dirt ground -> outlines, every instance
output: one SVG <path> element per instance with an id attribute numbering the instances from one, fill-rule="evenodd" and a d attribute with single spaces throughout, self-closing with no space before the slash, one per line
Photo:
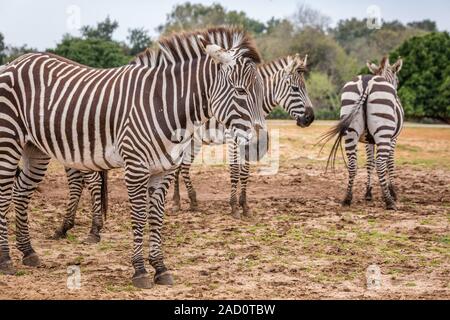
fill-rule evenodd
<path id="1" fill-rule="evenodd" d="M 81 240 L 87 235 L 90 225 L 90 200 L 86 190 L 79 209 L 76 227 L 64 241 L 47 240 L 62 219 L 67 199 L 67 182 L 61 166 L 53 162 L 45 181 L 31 203 L 30 224 L 34 247 L 44 264 L 38 270 L 21 265 L 19 252 L 14 246 L 14 224 L 10 212 L 10 240 L 14 262 L 20 271 L 14 276 L 0 275 L 0 299 L 290 299 L 409 299 L 450 299 L 450 128 L 407 125 L 400 139 L 396 160 L 398 167 L 399 211 L 391 212 L 384 211 L 375 177 L 374 203 L 366 203 L 363 199 L 366 174 L 364 169 L 360 169 L 355 188 L 354 205 L 350 208 L 341 208 L 340 203 L 345 191 L 346 171 L 341 163 L 335 173 L 325 173 L 326 151 L 319 155 L 319 147 L 313 146 L 320 134 L 327 130 L 330 123 L 317 121 L 311 128 L 301 129 L 286 121 L 270 121 L 270 127 L 280 130 L 280 166 L 278 174 L 268 176 L 252 175 L 249 187 L 249 196 L 254 218 L 238 221 L 230 217 L 228 204 L 229 186 L 228 171 L 225 165 L 215 166 L 195 165 L 192 172 L 199 199 L 199 212 L 190 212 L 183 187 L 183 211 L 177 214 L 170 213 L 172 189 L 169 196 L 164 234 L 164 249 L 166 263 L 174 275 L 175 285 L 171 287 L 157 286 L 148 290 L 135 289 L 131 284 L 132 269 L 130 259 L 132 239 L 126 192 L 120 171 L 110 172 L 110 205 L 101 243 L 94 245 L 83 244 Z M 67 289 L 67 267 L 78 265 L 81 271 L 81 289 Z M 381 270 L 380 285 L 377 289 L 366 288 L 366 270 L 371 265 L 377 265 Z"/>

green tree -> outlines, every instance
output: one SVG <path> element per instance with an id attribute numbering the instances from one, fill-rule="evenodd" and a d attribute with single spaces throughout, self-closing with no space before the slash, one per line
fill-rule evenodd
<path id="1" fill-rule="evenodd" d="M 256 34 L 262 33 L 265 29 L 265 24 L 258 21 L 247 17 L 246 13 L 242 11 L 228 11 L 221 5 L 217 3 L 213 3 L 212 5 L 194 4 L 187 2 L 183 4 L 176 5 L 167 16 L 166 23 L 158 27 L 158 31 L 163 34 L 165 34 L 176 31 L 189 30 L 213 26 L 228 25 L 232 25 L 239 26 Z"/>
<path id="2" fill-rule="evenodd" d="M 286 55 L 296 53 L 291 51 L 291 44 L 295 33 L 293 24 L 289 20 L 285 19 L 281 20 L 277 20 L 271 19 L 270 23 L 266 33 L 256 37 L 257 46 L 264 60 L 269 61 Z"/>
<path id="3" fill-rule="evenodd" d="M 407 116 L 416 118 L 421 117 L 427 117 L 440 119 L 450 122 L 450 35 L 446 32 L 434 32 L 421 37 L 415 37 L 407 41 L 391 54 L 392 61 L 399 56 L 403 56 L 404 62 L 403 67 L 399 75 L 400 84 L 399 89 L 399 95 Z"/>
<path id="4" fill-rule="evenodd" d="M 339 109 L 340 103 L 336 87 L 331 80 L 327 75 L 319 72 L 311 72 L 308 78 L 307 83 L 308 94 L 313 104 L 316 109 L 324 109 L 332 111 Z"/>
<path id="5" fill-rule="evenodd" d="M 129 54 L 133 56 L 134 56 L 143 51 L 147 48 L 152 46 L 152 42 L 151 38 L 148 34 L 148 31 L 142 28 L 138 28 L 134 29 L 130 29 L 128 30 L 129 34 L 128 33 L 127 39 L 129 43 L 129 49 L 130 47 Z"/>
<path id="6" fill-rule="evenodd" d="M 406 26 L 396 20 L 388 22 L 384 21 L 381 29 L 368 29 L 366 19 L 361 20 L 354 18 L 339 21 L 336 27 L 328 31 L 345 50 L 347 54 L 349 54 L 356 59 L 359 64 L 363 64 L 367 60 L 371 60 L 382 56 L 395 49 L 405 41 L 415 36 L 423 35 L 427 33 L 426 28 L 426 21 L 421 28 L 417 28 L 421 23 L 416 23 Z"/>
<path id="7" fill-rule="evenodd" d="M 112 37 L 114 32 L 120 26 L 116 20 L 112 21 L 108 15 L 104 21 L 97 23 L 97 27 L 87 26 L 82 26 L 80 30 L 82 37 L 87 39 L 90 38 L 95 38 L 104 40 L 108 41 L 112 41 Z"/>
<path id="8" fill-rule="evenodd" d="M 358 68 L 356 61 L 351 57 L 347 55 L 343 48 L 331 37 L 319 29 L 305 28 L 304 30 L 294 35 L 289 50 L 291 52 L 297 52 L 301 54 L 308 54 L 308 67 L 312 70 L 326 74 L 337 87 L 341 87 L 344 83 L 354 76 Z"/>
<path id="9" fill-rule="evenodd" d="M 93 67 L 102 68 L 118 67 L 126 64 L 130 61 L 131 57 L 125 54 L 123 46 L 119 43 L 114 41 L 106 40 L 99 38 L 90 38 L 84 39 L 73 37 L 69 35 L 65 35 L 61 43 L 58 44 L 55 49 L 48 51 L 67 58 L 82 64 Z"/>

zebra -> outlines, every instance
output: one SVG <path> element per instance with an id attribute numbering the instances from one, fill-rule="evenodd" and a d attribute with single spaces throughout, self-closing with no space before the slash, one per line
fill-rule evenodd
<path id="1" fill-rule="evenodd" d="M 372 200 L 371 173 L 376 166 L 383 195 L 387 210 L 397 210 L 396 202 L 397 198 L 395 183 L 394 153 L 398 137 L 402 129 L 404 120 L 404 112 L 397 93 L 398 83 L 398 75 L 404 62 L 400 57 L 397 62 L 391 65 L 388 57 L 383 57 L 379 66 L 368 61 L 367 66 L 373 75 L 362 75 L 344 85 L 341 97 L 341 121 L 322 137 L 328 141 L 337 136 L 328 159 L 327 168 L 330 164 L 334 167 L 335 159 L 343 138 L 345 142 L 345 148 L 348 164 L 349 179 L 346 195 L 342 203 L 343 206 L 350 206 L 353 198 L 353 186 L 357 171 L 357 149 L 358 141 L 366 144 L 367 159 L 367 170 L 368 176 L 365 199 Z M 376 144 L 376 160 L 374 158 Z"/>
<path id="2" fill-rule="evenodd" d="M 98 69 L 87 67 L 50 53 L 32 53 L 16 58 L 0 75 L 0 272 L 10 274 L 16 272 L 10 257 L 6 216 L 11 200 L 15 206 L 17 246 L 23 255 L 22 263 L 29 266 L 39 266 L 40 260 L 32 246 L 28 228 L 27 209 L 31 195 L 43 178 L 52 157 L 66 166 L 83 171 L 100 171 L 123 167 L 130 205 L 133 239 L 132 265 L 134 269 L 133 285 L 140 288 L 150 288 L 153 284 L 146 270 L 143 255 L 143 234 L 146 221 L 150 227 L 150 264 L 155 270 L 154 283 L 166 285 L 174 282 L 164 262 L 161 246 L 161 229 L 163 225 L 165 197 L 176 168 L 180 165 L 184 149 L 188 146 L 196 128 L 213 116 L 230 129 L 239 143 L 249 143 L 252 129 L 264 128 L 265 120 L 261 111 L 262 81 L 255 66 L 262 61 L 251 37 L 240 29 L 222 27 L 187 33 L 176 34 L 158 41 L 158 48 L 138 55 L 132 63 L 118 68 Z M 19 176 L 14 178 L 21 157 L 23 161 L 23 168 Z M 228 46 L 222 47 L 216 44 L 216 38 Z M 148 59 L 152 64 L 142 64 L 142 59 Z"/>
<path id="3" fill-rule="evenodd" d="M 311 102 L 307 94 L 306 87 L 303 75 L 307 68 L 307 56 L 302 60 L 298 54 L 279 59 L 258 66 L 258 71 L 263 80 L 263 110 L 265 117 L 272 111 L 274 107 L 281 104 L 297 122 L 300 127 L 308 127 L 314 119 L 314 113 Z M 74 227 L 77 207 L 83 190 L 83 186 L 87 185 L 91 194 L 92 204 L 92 226 L 86 242 L 91 243 L 96 243 L 100 241 L 100 234 L 103 224 L 102 216 L 106 215 L 107 184 L 105 180 L 107 175 L 100 172 L 84 173 L 72 168 L 66 168 L 70 191 L 68 208 L 61 227 L 56 230 L 53 238 L 58 239 L 66 237 L 67 231 Z M 223 125 L 214 118 L 210 118 L 193 137 L 198 141 L 192 141 L 190 152 L 185 152 L 181 166 L 175 171 L 174 202 L 173 210 L 178 211 L 180 201 L 179 190 L 179 174 L 182 173 L 191 202 L 191 210 L 196 210 L 197 201 L 195 192 L 189 174 L 190 167 L 201 143 L 210 144 L 222 144 L 229 141 L 230 153 L 235 158 L 238 154 L 236 144 L 226 138 L 226 131 Z M 245 195 L 249 169 L 248 160 L 241 166 L 238 159 L 230 159 L 232 190 L 231 201 L 236 201 L 236 181 L 241 180 L 241 194 Z M 232 206 L 232 216 L 240 218 L 237 214 L 236 205 Z M 248 215 L 249 211 L 248 205 L 243 203 L 244 214 Z M 246 198 L 241 196 L 241 201 Z"/>
<path id="4" fill-rule="evenodd" d="M 275 107 L 281 105 L 291 116 L 297 120 L 297 125 L 301 127 L 309 127 L 314 120 L 314 111 L 306 89 L 304 74 L 307 68 L 307 54 L 303 60 L 298 53 L 294 56 L 287 56 L 258 66 L 258 71 L 263 80 L 263 108 L 264 116 L 268 116 Z M 241 218 L 237 203 L 237 187 L 240 181 L 241 191 L 239 199 L 239 204 L 242 208 L 244 216 L 250 216 L 250 209 L 247 202 L 247 187 L 249 175 L 249 159 L 238 159 L 240 154 L 235 144 L 231 142 L 229 146 L 231 188 L 230 203 L 232 216 L 237 219 Z M 190 202 L 190 210 L 197 211 L 197 201 L 196 192 L 193 186 L 190 174 L 190 168 L 199 149 L 192 145 L 193 154 L 184 158 L 182 163 L 175 176 L 173 199 L 174 203 L 173 210 L 177 212 L 180 208 L 179 174 L 181 173 L 184 180 Z M 207 145 L 219 145 L 227 142 L 224 126 L 219 123 L 212 117 L 202 128 L 204 133 L 200 138 L 200 143 Z"/>

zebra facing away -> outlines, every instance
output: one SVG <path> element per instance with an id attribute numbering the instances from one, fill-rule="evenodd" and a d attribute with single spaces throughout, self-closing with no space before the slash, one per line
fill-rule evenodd
<path id="1" fill-rule="evenodd" d="M 379 67 L 368 62 L 368 66 L 373 75 L 359 76 L 345 85 L 342 91 L 341 102 L 341 119 L 337 126 L 331 129 L 324 137 L 327 141 L 337 136 L 328 160 L 327 167 L 331 163 L 333 167 L 342 138 L 345 142 L 345 148 L 348 164 L 349 179 L 346 196 L 343 202 L 343 206 L 350 206 L 353 198 L 353 185 L 357 170 L 357 149 L 358 141 L 366 144 L 367 158 L 367 167 L 368 179 L 365 199 L 372 200 L 371 174 L 375 165 L 377 171 L 384 201 L 388 210 L 397 210 L 396 203 L 397 197 L 394 184 L 395 177 L 394 162 L 394 155 L 397 138 L 401 131 L 404 119 L 404 114 L 402 106 L 397 94 L 398 80 L 397 74 L 401 69 L 403 62 L 401 58 L 391 66 L 388 58 L 384 56 Z M 375 159 L 375 144 L 376 146 L 376 162 Z"/>
<path id="2" fill-rule="evenodd" d="M 308 96 L 303 75 L 307 68 L 307 56 L 302 60 L 298 54 L 293 57 L 289 56 L 258 66 L 258 71 L 263 80 L 263 110 L 265 117 L 277 106 L 283 107 L 291 116 L 297 120 L 297 125 L 301 127 L 308 127 L 314 120 L 314 111 L 310 100 Z M 239 199 L 239 204 L 242 208 L 244 216 L 250 216 L 250 209 L 247 202 L 247 186 L 249 175 L 249 159 L 239 159 L 239 153 L 235 144 L 231 142 L 229 145 L 231 189 L 230 203 L 232 216 L 239 219 L 240 213 L 237 204 L 237 186 L 240 181 L 241 193 Z M 197 210 L 196 192 L 193 186 L 190 174 L 190 168 L 199 149 L 192 145 L 192 156 L 184 156 L 182 164 L 175 174 L 174 197 L 174 211 L 180 210 L 180 199 L 179 178 L 180 172 L 183 177 L 190 202 L 190 210 Z M 223 144 L 227 142 L 224 126 L 211 118 L 202 128 L 205 134 L 200 136 L 201 141 L 197 145 Z"/>
<path id="3" fill-rule="evenodd" d="M 243 31 L 231 28 L 215 28 L 204 31 L 174 35 L 158 42 L 159 48 L 141 54 L 130 64 L 119 68 L 103 69 L 90 68 L 52 54 L 38 53 L 24 55 L 9 64 L 0 77 L 0 272 L 11 274 L 15 272 L 10 256 L 6 215 L 12 199 L 15 205 L 17 246 L 22 253 L 24 265 L 36 266 L 41 263 L 32 246 L 28 228 L 27 209 L 31 195 L 43 178 L 51 158 L 55 158 L 65 166 L 84 171 L 100 171 L 123 167 L 130 203 L 133 238 L 132 264 L 134 268 L 133 285 L 146 289 L 153 285 L 146 271 L 143 255 L 143 234 L 146 221 L 150 227 L 150 246 L 149 261 L 155 270 L 155 283 L 170 285 L 173 281 L 165 265 L 161 248 L 161 233 L 167 189 L 173 178 L 173 171 L 180 165 L 184 149 L 190 145 L 190 140 L 196 127 L 213 116 L 230 129 L 240 142 L 248 143 L 251 129 L 264 127 L 264 118 L 261 112 L 261 97 L 262 83 L 256 69 L 260 57 L 250 37 Z M 23 169 L 15 179 L 17 166 L 22 157 Z M 217 39 L 228 44 L 224 49 L 215 43 Z M 144 57 L 149 60 L 148 64 L 141 64 Z"/>
<path id="4" fill-rule="evenodd" d="M 289 114 L 296 119 L 299 126 L 306 127 L 310 125 L 314 119 L 314 113 L 307 93 L 303 74 L 307 67 L 307 56 L 302 60 L 299 55 L 292 57 L 281 58 L 269 63 L 257 66 L 263 81 L 263 111 L 266 116 L 278 105 L 282 105 Z M 211 118 L 199 129 L 194 137 L 197 141 L 192 141 L 191 150 L 185 153 L 181 167 L 175 173 L 174 202 L 175 212 L 180 205 L 179 184 L 179 172 L 183 175 L 191 203 L 191 210 L 195 210 L 197 205 L 196 194 L 191 181 L 189 171 L 199 146 L 203 143 L 208 144 L 223 144 L 228 140 L 232 159 L 230 159 L 232 189 L 230 201 L 232 208 L 232 215 L 238 219 L 239 215 L 236 204 L 236 192 L 237 182 L 241 180 L 241 192 L 240 203 L 243 208 L 244 215 L 249 215 L 249 208 L 246 202 L 246 184 L 250 167 L 246 160 L 241 166 L 240 160 L 233 158 L 238 156 L 237 147 L 235 143 L 226 138 L 226 130 L 215 118 Z M 77 207 L 85 184 L 91 193 L 92 207 L 92 226 L 86 242 L 95 243 L 100 242 L 100 234 L 106 209 L 107 191 L 106 175 L 99 172 L 85 173 L 75 169 L 66 168 L 70 191 L 68 207 L 61 227 L 56 230 L 54 239 L 66 238 L 66 232 L 74 227 Z"/>

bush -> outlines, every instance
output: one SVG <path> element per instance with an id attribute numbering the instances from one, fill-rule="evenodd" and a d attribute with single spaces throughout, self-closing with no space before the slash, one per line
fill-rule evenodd
<path id="1" fill-rule="evenodd" d="M 446 32 L 436 32 L 420 37 L 415 37 L 407 41 L 391 54 L 392 61 L 401 55 L 404 60 L 404 64 L 399 76 L 400 83 L 399 90 L 399 95 L 403 105 L 407 117 L 414 118 L 426 117 L 444 120 L 450 123 L 450 35 Z"/>
<path id="2" fill-rule="evenodd" d="M 119 67 L 129 63 L 131 57 L 125 54 L 125 50 L 118 42 L 97 38 L 91 38 L 83 39 L 69 36 L 65 36 L 62 41 L 54 50 L 48 50 L 51 52 L 90 67 L 103 68 Z"/>

